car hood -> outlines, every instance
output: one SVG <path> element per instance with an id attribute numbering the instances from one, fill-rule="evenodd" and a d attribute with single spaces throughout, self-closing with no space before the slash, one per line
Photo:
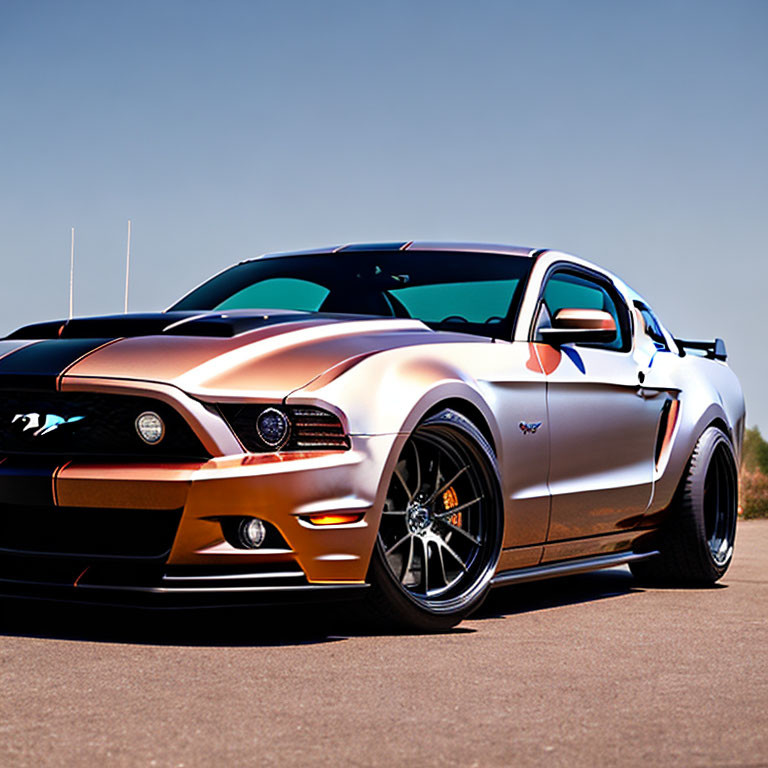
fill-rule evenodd
<path id="1" fill-rule="evenodd" d="M 87 379 L 148 381 L 172 385 L 205 399 L 232 400 L 246 398 L 281 399 L 338 364 L 388 349 L 418 344 L 474 339 L 462 334 L 435 333 L 419 321 L 348 315 L 314 314 L 280 310 L 240 311 L 217 312 L 176 312 L 118 315 L 43 323 L 21 328 L 0 342 L 0 388 L 73 388 Z"/>

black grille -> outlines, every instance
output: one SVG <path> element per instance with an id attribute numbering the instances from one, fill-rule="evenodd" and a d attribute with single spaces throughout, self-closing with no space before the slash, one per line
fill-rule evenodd
<path id="1" fill-rule="evenodd" d="M 153 398 L 91 393 L 26 391 L 21 393 L 0 393 L 0 454 L 7 455 L 15 454 L 61 456 L 87 456 L 94 459 L 119 457 L 143 460 L 160 459 L 208 459 L 210 455 L 181 415 L 168 405 Z M 153 446 L 143 442 L 136 432 L 135 420 L 144 411 L 154 411 L 164 420 L 166 428 L 163 440 Z M 54 428 L 46 431 L 44 424 L 58 422 Z"/>
<path id="2" fill-rule="evenodd" d="M 286 443 L 280 450 L 348 450 L 350 446 L 349 438 L 345 433 L 339 418 L 334 414 L 319 408 L 304 406 L 282 406 L 278 408 L 287 415 L 291 425 L 290 435 Z M 276 406 L 222 404 L 219 407 L 225 418 L 248 451 L 257 452 L 275 451 L 260 438 L 256 425 L 258 417 L 262 411 Z"/>
<path id="3" fill-rule="evenodd" d="M 180 521 L 182 510 L 149 510 L 85 508 L 0 504 L 0 552 L 35 553 L 80 558 L 123 558 L 164 559 L 169 553 Z"/>

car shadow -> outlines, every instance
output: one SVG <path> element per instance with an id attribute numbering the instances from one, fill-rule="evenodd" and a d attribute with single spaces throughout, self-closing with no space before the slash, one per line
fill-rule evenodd
<path id="1" fill-rule="evenodd" d="M 202 647 L 244 647 L 289 646 L 339 642 L 349 638 L 402 633 L 382 631 L 360 623 L 354 604 L 281 607 L 264 607 L 170 611 L 156 611 L 28 600 L 2 599 L 0 603 L 0 637 L 23 637 L 124 644 Z M 482 622 L 562 606 L 608 599 L 640 591 L 627 569 L 611 569 L 586 574 L 499 588 L 493 591 L 480 609 L 470 617 L 469 622 L 448 631 L 452 634 L 482 632 Z"/>
<path id="2" fill-rule="evenodd" d="M 524 583 L 494 589 L 481 607 L 472 617 L 473 620 L 498 618 L 563 606 L 608 599 L 643 591 L 626 567 L 618 567 L 570 576 Z"/>
<path id="3" fill-rule="evenodd" d="M 214 608 L 170 610 L 147 610 L 131 607 L 120 607 L 2 598 L 0 602 L 0 637 L 6 636 L 141 645 L 207 647 L 285 646 L 335 642 L 344 638 L 333 634 L 330 619 L 333 613 L 320 606 Z"/>

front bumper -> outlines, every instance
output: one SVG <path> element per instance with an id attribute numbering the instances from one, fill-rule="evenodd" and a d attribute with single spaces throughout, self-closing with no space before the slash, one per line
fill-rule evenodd
<path id="1" fill-rule="evenodd" d="M 0 465 L 0 514 L 29 521 L 22 532 L 6 524 L 0 531 L 0 593 L 92 602 L 146 605 L 233 605 L 255 602 L 313 601 L 324 598 L 343 599 L 365 587 L 365 578 L 383 504 L 381 478 L 387 476 L 389 456 L 398 455 L 400 435 L 353 438 L 351 451 L 322 453 L 242 455 L 216 458 L 195 464 L 120 464 L 69 462 L 56 467 L 49 478 L 36 478 L 52 488 L 53 506 L 41 507 L 39 495 L 28 493 L 30 479 L 11 461 Z M 285 546 L 254 550 L 234 548 L 223 538 L 222 518 L 256 516 L 272 524 L 285 540 Z M 311 514 L 353 511 L 363 517 L 357 523 L 319 526 L 307 521 Z M 55 522 L 59 533 L 39 537 L 44 545 L 36 546 L 35 517 Z"/>
<path id="2" fill-rule="evenodd" d="M 65 562 L 38 556 L 33 559 L 5 555 L 0 558 L 0 596 L 90 604 L 165 609 L 179 609 L 213 607 L 219 608 L 249 605 L 275 605 L 329 601 L 347 601 L 361 596 L 368 585 L 364 583 L 309 584 L 301 573 L 275 573 L 273 579 L 258 570 L 233 573 L 220 570 L 201 569 L 194 574 L 177 577 L 172 569 L 121 564 L 117 566 L 91 565 L 79 571 L 81 563 Z"/>
<path id="3" fill-rule="evenodd" d="M 310 584 L 299 570 L 268 573 L 257 569 L 240 571 L 204 568 L 180 576 L 173 568 L 120 563 L 90 565 L 80 570 L 81 563 L 42 557 L 28 558 L 7 555 L 0 557 L 0 595 L 7 597 L 29 598 L 101 605 L 117 605 L 141 608 L 220 608 L 247 605 L 281 605 L 287 603 L 314 603 L 322 601 L 343 601 L 360 597 L 368 585 L 363 583 Z"/>

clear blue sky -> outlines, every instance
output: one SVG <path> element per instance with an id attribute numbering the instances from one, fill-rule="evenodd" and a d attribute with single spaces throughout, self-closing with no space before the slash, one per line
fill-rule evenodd
<path id="1" fill-rule="evenodd" d="M 768 428 L 765 298 L 768 271 L 768 1 L 448 2 L 339 2 L 64 1 L 0 0 L 0 334 L 30 321 L 66 316 L 70 226 L 77 227 L 76 313 L 89 314 L 121 310 L 126 220 L 133 219 L 133 309 L 162 308 L 201 279 L 234 261 L 269 251 L 362 240 L 433 239 L 476 240 L 556 247 L 578 253 L 616 271 L 648 299 L 675 333 L 688 337 L 724 337 L 747 394 L 748 422 Z"/>

